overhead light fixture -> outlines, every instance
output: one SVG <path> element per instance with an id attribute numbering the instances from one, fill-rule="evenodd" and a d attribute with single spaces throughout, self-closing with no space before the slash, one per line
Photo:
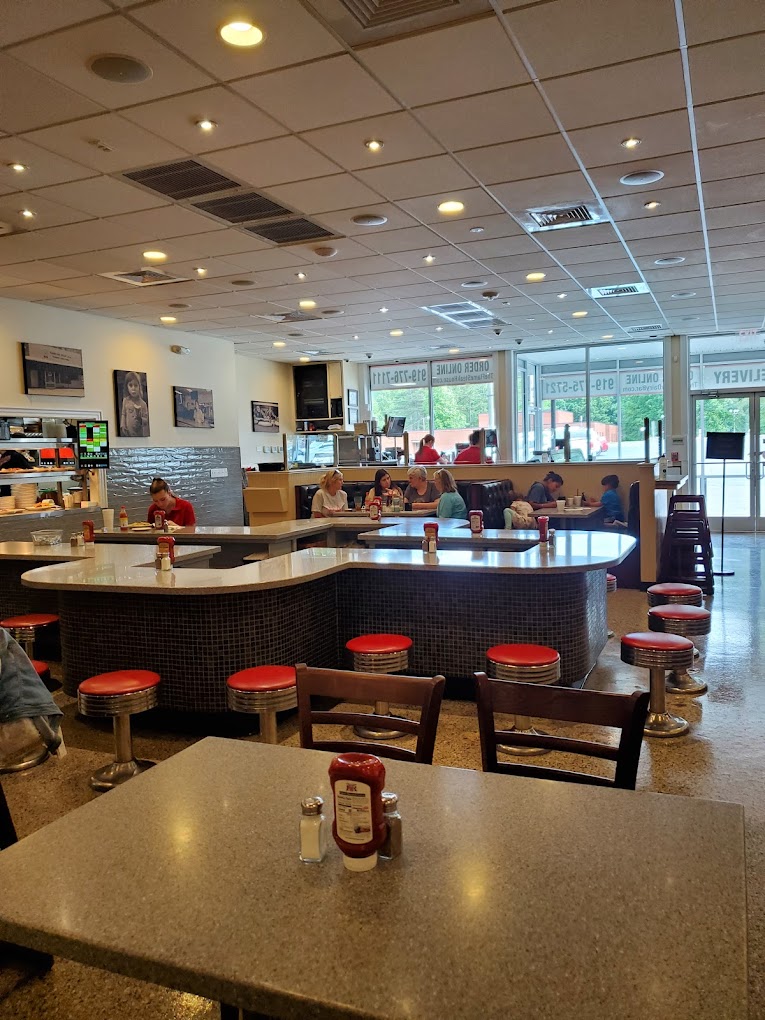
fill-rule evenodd
<path id="1" fill-rule="evenodd" d="M 605 340 L 609 340 L 614 338 L 614 334 L 605 334 L 607 335 L 602 335 L 601 339 Z M 627 349 L 625 348 L 619 348 L 622 349 Z"/>
<path id="2" fill-rule="evenodd" d="M 286 347 L 286 342 L 284 341 L 274 341 L 272 345 L 273 347 L 278 348 L 282 348 Z"/>
<path id="3" fill-rule="evenodd" d="M 656 200 L 652 200 L 644 203 L 644 208 L 649 210 L 653 210 L 660 207 L 661 203 Z"/>
<path id="4" fill-rule="evenodd" d="M 300 356 L 299 361 L 303 363 L 310 362 L 310 357 L 306 356 Z"/>
<path id="5" fill-rule="evenodd" d="M 473 234 L 479 234 L 483 232 L 486 229 L 481 226 L 474 226 L 470 228 L 469 232 Z"/>
<path id="6" fill-rule="evenodd" d="M 28 219 L 34 218 L 36 214 L 31 210 L 27 208 L 20 210 L 20 214 L 23 218 Z"/>
<path id="7" fill-rule="evenodd" d="M 457 347 L 452 347 L 451 349 L 450 347 L 448 353 L 453 354 L 459 353 L 461 348 Z"/>
<path id="8" fill-rule="evenodd" d="M 546 273 L 542 272 L 532 272 L 525 275 L 527 276 L 524 278 L 529 282 L 540 282 L 546 278 Z"/>
<path id="9" fill-rule="evenodd" d="M 206 275 L 207 271 L 207 269 L 203 267 L 199 266 L 194 268 L 194 271 L 197 275 L 202 276 Z"/>
<path id="10" fill-rule="evenodd" d="M 303 272 L 299 272 L 295 274 L 298 279 L 301 280 L 305 280 L 307 275 Z"/>
<path id="11" fill-rule="evenodd" d="M 381 151 L 384 146 L 384 141 L 377 139 L 369 139 L 364 142 L 366 148 L 370 151 L 374 153 Z"/>
<path id="12" fill-rule="evenodd" d="M 403 330 L 401 329 L 395 329 L 391 331 L 390 332 L 389 336 L 394 337 L 398 337 L 403 335 Z"/>
<path id="13" fill-rule="evenodd" d="M 558 299 L 564 299 L 567 297 L 567 293 L 563 292 L 561 294 L 560 292 L 557 296 Z"/>
<path id="14" fill-rule="evenodd" d="M 447 200 L 440 203 L 436 209 L 443 214 L 456 214 L 462 212 L 464 209 L 464 204 L 457 200 Z"/>
<path id="15" fill-rule="evenodd" d="M 578 318 L 582 318 L 587 316 L 589 312 L 585 311 L 577 311 L 572 313 L 572 317 Z"/>
<path id="16" fill-rule="evenodd" d="M 429 264 L 431 264 L 435 261 L 435 257 L 431 254 L 429 254 L 423 257 L 423 261 Z"/>
<path id="17" fill-rule="evenodd" d="M 353 335 L 353 340 L 359 340 L 359 335 Z"/>
<path id="18" fill-rule="evenodd" d="M 263 41 L 264 33 L 258 27 L 247 21 L 235 21 L 223 25 L 219 30 L 219 34 L 223 41 L 233 46 L 245 48 L 258 45 Z"/>
<path id="19" fill-rule="evenodd" d="M 165 315 L 160 317 L 160 321 L 167 324 L 173 323 L 177 322 L 177 318 L 175 316 Z"/>
<path id="20" fill-rule="evenodd" d="M 636 171 L 626 174 L 620 178 L 620 183 L 627 186 L 632 186 L 649 185 L 657 182 L 664 177 L 664 172 L 657 170 L 645 170 L 641 171 Z"/>
<path id="21" fill-rule="evenodd" d="M 487 281 L 479 279 L 471 279 L 461 283 L 460 286 L 465 289 L 478 289 L 487 286 Z"/>
<path id="22" fill-rule="evenodd" d="M 208 132 L 212 131 L 217 127 L 217 123 L 209 119 L 201 119 L 195 122 L 197 127 L 204 132 Z"/>
<path id="23" fill-rule="evenodd" d="M 661 267 L 668 267 L 681 264 L 685 261 L 685 257 L 681 256 L 668 256 L 666 257 L 662 257 L 654 261 L 654 265 Z"/>
<path id="24" fill-rule="evenodd" d="M 553 334 L 554 330 L 552 329 L 551 329 L 547 331 L 548 335 L 549 335 Z"/>
<path id="25" fill-rule="evenodd" d="M 443 327 L 441 326 L 436 326 L 434 330 L 438 332 L 443 330 Z"/>
<path id="26" fill-rule="evenodd" d="M 676 299 L 680 299 L 691 298 L 696 296 L 696 292 L 692 291 L 679 291 L 671 294 L 671 298 Z"/>
<path id="27" fill-rule="evenodd" d="M 379 312 L 384 314 L 388 312 L 388 308 L 384 306 L 379 308 Z"/>
<path id="28" fill-rule="evenodd" d="M 299 301 L 299 307 L 303 309 L 312 309 L 316 307 L 316 301 L 311 299 L 304 299 Z"/>
<path id="29" fill-rule="evenodd" d="M 167 257 L 166 253 L 156 250 L 149 250 L 142 253 L 142 257 L 148 261 L 164 261 Z"/>
<path id="30" fill-rule="evenodd" d="M 25 172 L 29 167 L 21 163 L 16 162 L 8 164 L 8 167 L 17 173 Z"/>
<path id="31" fill-rule="evenodd" d="M 621 141 L 621 146 L 629 150 L 635 149 L 641 142 L 640 138 L 633 137 L 629 137 Z"/>

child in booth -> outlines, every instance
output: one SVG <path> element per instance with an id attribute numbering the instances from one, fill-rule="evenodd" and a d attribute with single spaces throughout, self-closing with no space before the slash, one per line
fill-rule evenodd
<path id="1" fill-rule="evenodd" d="M 506 529 L 517 528 L 521 529 L 536 528 L 537 526 L 536 520 L 533 516 L 533 508 L 522 493 L 512 492 L 510 494 L 511 505 L 503 510 L 503 513 Z"/>
<path id="2" fill-rule="evenodd" d="M 605 513 L 605 523 L 610 524 L 616 523 L 626 524 L 625 516 L 621 501 L 617 491 L 619 484 L 619 479 L 617 475 L 613 474 L 602 477 L 601 482 L 603 492 L 600 500 L 588 499 L 586 504 L 592 508 L 603 506 Z"/>

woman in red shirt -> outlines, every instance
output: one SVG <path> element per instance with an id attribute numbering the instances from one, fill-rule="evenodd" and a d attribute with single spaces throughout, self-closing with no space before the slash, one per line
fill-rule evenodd
<path id="1" fill-rule="evenodd" d="M 481 463 L 481 451 L 479 446 L 481 435 L 480 430 L 474 430 L 469 437 L 469 446 L 459 452 L 456 457 L 454 463 L 459 464 L 467 463 L 476 464 Z M 491 457 L 485 456 L 485 463 L 489 464 L 493 462 Z"/>
<path id="2" fill-rule="evenodd" d="M 435 437 L 431 434 L 427 434 L 422 439 L 418 450 L 414 458 L 415 464 L 429 464 L 444 463 L 443 459 L 434 447 L 435 441 Z"/>
<path id="3" fill-rule="evenodd" d="M 168 484 L 163 478 L 155 477 L 152 481 L 150 487 L 150 493 L 153 497 L 153 501 L 148 510 L 147 519 L 153 525 L 155 512 L 159 510 L 163 511 L 167 520 L 184 527 L 194 525 L 196 521 L 193 507 L 191 503 L 172 494 Z"/>

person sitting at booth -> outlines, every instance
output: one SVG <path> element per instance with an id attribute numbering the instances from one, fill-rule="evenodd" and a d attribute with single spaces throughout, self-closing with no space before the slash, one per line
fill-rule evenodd
<path id="1" fill-rule="evenodd" d="M 428 464 L 445 463 L 444 459 L 435 448 L 435 437 L 431 434 L 426 434 L 422 439 L 414 458 L 415 464 Z"/>
<path id="2" fill-rule="evenodd" d="M 375 474 L 374 485 L 366 494 L 365 501 L 367 505 L 372 502 L 375 498 L 381 498 L 384 505 L 398 495 L 403 505 L 404 496 L 400 488 L 393 482 L 389 472 L 383 468 L 379 468 Z"/>
<path id="3" fill-rule="evenodd" d="M 619 484 L 618 475 L 612 474 L 603 477 L 600 482 L 604 490 L 600 500 L 590 499 L 586 501 L 587 505 L 594 508 L 602 506 L 605 511 L 605 523 L 617 523 L 626 524 L 626 519 L 620 498 L 617 491 Z"/>
<path id="4" fill-rule="evenodd" d="M 474 430 L 469 437 L 469 446 L 458 453 L 455 459 L 454 464 L 461 464 L 466 463 L 473 464 L 477 464 L 481 463 L 481 451 L 479 445 L 481 438 L 481 430 Z M 486 456 L 483 461 L 489 464 L 493 463 L 492 457 Z"/>
<path id="5" fill-rule="evenodd" d="M 466 505 L 461 495 L 459 494 L 455 480 L 450 471 L 442 468 L 436 471 L 434 477 L 434 483 L 441 494 L 438 502 L 437 517 L 442 518 L 449 518 L 467 520 L 468 516 Z"/>
<path id="6" fill-rule="evenodd" d="M 326 472 L 319 480 L 319 488 L 313 496 L 311 507 L 312 517 L 317 518 L 328 517 L 348 511 L 347 493 L 342 488 L 344 479 L 342 474 L 339 470 L 332 468 Z"/>
<path id="7" fill-rule="evenodd" d="M 154 523 L 154 516 L 157 511 L 164 511 L 165 519 L 181 527 L 193 526 L 196 522 L 193 506 L 190 502 L 174 495 L 166 481 L 156 476 L 151 482 L 150 490 L 153 500 L 148 510 L 147 519 L 149 523 Z"/>
<path id="8" fill-rule="evenodd" d="M 525 498 L 530 503 L 534 510 L 552 508 L 556 507 L 556 497 L 563 484 L 563 477 L 550 470 L 542 481 L 534 482 Z"/>
<path id="9" fill-rule="evenodd" d="M 415 466 L 409 469 L 408 474 L 409 483 L 404 492 L 405 503 L 411 504 L 413 510 L 432 510 L 437 508 L 440 494 L 435 484 L 427 480 L 427 473 L 424 468 Z"/>

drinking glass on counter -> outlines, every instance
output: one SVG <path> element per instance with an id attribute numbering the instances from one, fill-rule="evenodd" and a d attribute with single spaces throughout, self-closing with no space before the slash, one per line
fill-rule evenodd
<path id="1" fill-rule="evenodd" d="M 104 531 L 112 531 L 114 528 L 114 509 L 102 508 L 103 522 Z"/>

